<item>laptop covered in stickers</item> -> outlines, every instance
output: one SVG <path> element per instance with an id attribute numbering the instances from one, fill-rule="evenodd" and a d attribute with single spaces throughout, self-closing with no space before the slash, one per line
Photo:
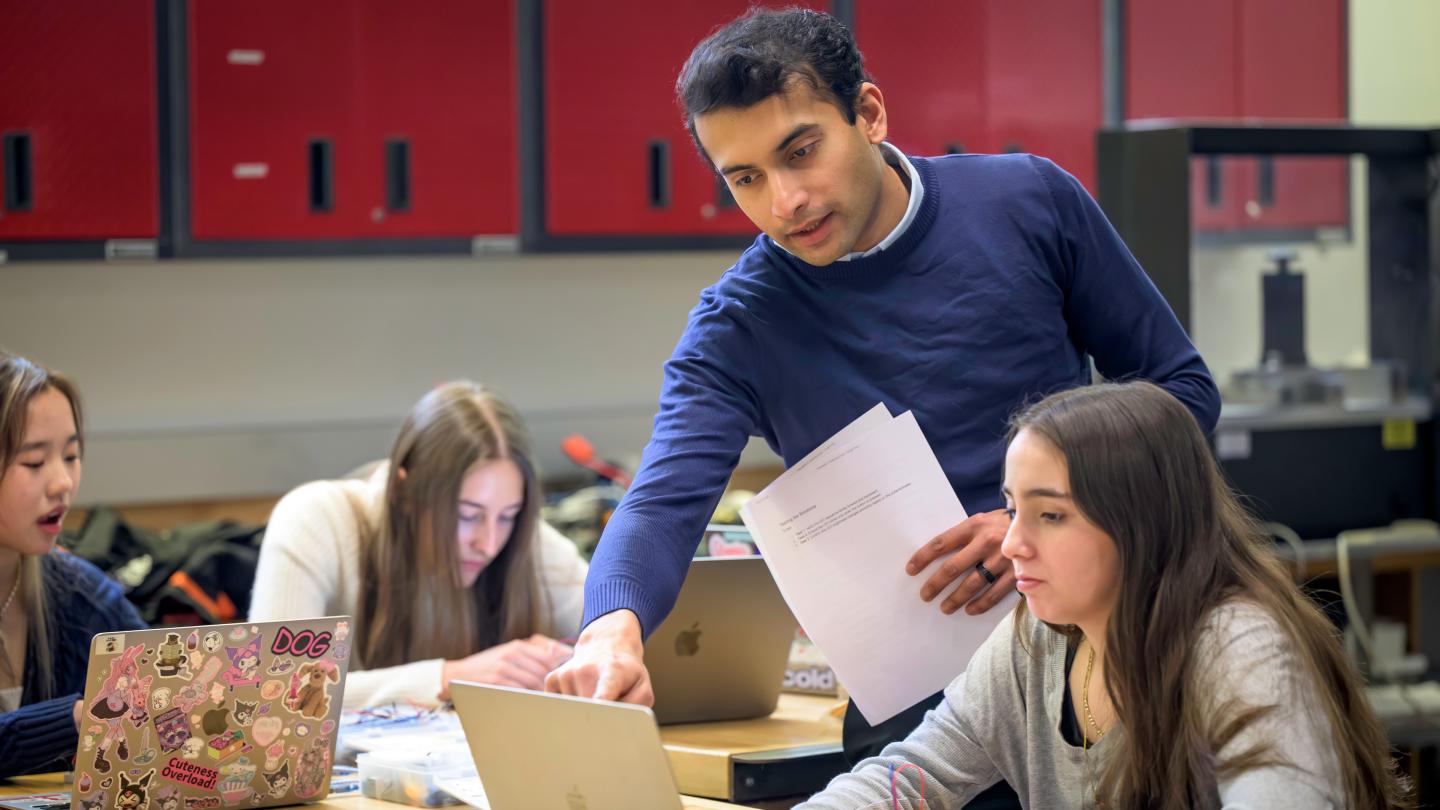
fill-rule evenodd
<path id="1" fill-rule="evenodd" d="M 348 616 L 304 620 L 161 628 L 99 635 L 92 638 L 70 810 L 213 810 L 281 806 L 322 799 L 328 795 L 350 649 Z"/>

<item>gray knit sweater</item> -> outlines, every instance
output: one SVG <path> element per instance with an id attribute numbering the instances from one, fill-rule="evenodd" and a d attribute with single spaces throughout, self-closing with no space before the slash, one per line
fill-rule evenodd
<path id="1" fill-rule="evenodd" d="M 1123 732 L 1118 726 L 1086 752 L 1065 742 L 1060 732 L 1065 682 L 1066 638 L 1030 617 L 1021 624 L 1029 651 L 1019 642 L 1013 616 L 1004 619 L 973 659 L 967 671 L 948 687 L 945 699 L 906 740 L 888 745 L 879 756 L 865 760 L 801 806 L 805 810 L 850 810 L 891 807 L 889 766 L 912 762 L 925 772 L 925 808 L 961 808 L 982 790 L 1003 779 L 1016 790 L 1024 807 L 1044 810 L 1094 807 L 1093 790 L 1099 763 Z M 1213 684 L 1214 706 L 1232 698 L 1252 706 L 1275 705 L 1277 709 L 1241 734 L 1219 753 L 1222 759 L 1263 739 L 1282 760 L 1292 765 L 1251 770 L 1216 786 L 1217 805 L 1230 810 L 1286 807 L 1290 810 L 1340 807 L 1344 804 L 1328 722 L 1313 700 L 1314 689 L 1299 667 L 1293 643 L 1269 615 L 1249 602 L 1232 601 L 1213 612 L 1196 644 L 1203 682 Z M 905 768 L 896 779 L 901 808 L 919 808 L 919 779 L 914 768 Z"/>

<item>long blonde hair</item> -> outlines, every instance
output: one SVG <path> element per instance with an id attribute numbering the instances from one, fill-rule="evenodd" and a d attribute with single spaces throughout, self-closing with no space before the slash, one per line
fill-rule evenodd
<path id="1" fill-rule="evenodd" d="M 30 402 L 47 390 L 56 390 L 66 397 L 71 407 L 82 456 L 84 445 L 82 409 L 78 391 L 67 378 L 19 356 L 0 351 L 0 484 L 24 440 Z M 19 569 L 20 591 L 27 618 L 28 646 L 32 654 L 26 665 L 36 668 L 37 700 L 49 699 L 54 693 L 54 652 L 51 647 L 51 632 L 42 556 L 21 555 Z"/>
<path id="2" fill-rule="evenodd" d="M 1119 595 L 1106 633 L 1105 684 L 1124 732 L 1101 774 L 1101 788 L 1114 808 L 1162 810 L 1213 806 L 1217 782 L 1255 768 L 1283 763 L 1262 743 L 1221 761 L 1217 752 L 1274 709 L 1268 706 L 1213 705 L 1213 685 L 1202 683 L 1195 648 L 1207 618 L 1220 605 L 1237 597 L 1258 604 L 1284 631 L 1330 729 L 1345 807 L 1372 809 L 1408 806 L 1408 788 L 1396 771 L 1387 740 L 1367 700 L 1364 683 L 1340 646 L 1335 628 L 1293 582 L 1273 552 L 1273 540 L 1262 534 L 1226 483 L 1194 418 L 1175 398 L 1151 383 L 1092 385 L 1053 395 L 1026 410 L 1013 421 L 1011 439 L 1022 429 L 1043 437 L 1065 456 L 1073 501 L 1086 518 L 1115 540 L 1121 569 Z M 1075 640 L 1075 628 L 1051 626 Z M 1016 619 L 1026 616 L 1022 599 Z"/>
<path id="3" fill-rule="evenodd" d="M 536 564 L 540 494 L 528 436 L 515 409 L 495 393 L 469 381 L 452 381 L 429 392 L 412 409 L 402 425 L 390 457 L 382 513 L 378 526 L 362 537 L 361 568 L 362 585 L 357 612 L 361 628 L 356 651 L 365 666 L 375 668 L 434 658 L 457 659 L 500 643 L 540 632 L 553 636 L 538 579 Z M 457 532 L 459 491 L 464 477 L 478 465 L 508 459 L 520 470 L 524 484 L 523 504 L 508 542 L 468 589 L 461 586 L 456 575 L 459 565 Z"/>

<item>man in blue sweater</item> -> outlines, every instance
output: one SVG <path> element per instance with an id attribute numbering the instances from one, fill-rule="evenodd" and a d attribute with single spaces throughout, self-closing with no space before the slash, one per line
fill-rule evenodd
<path id="1" fill-rule="evenodd" d="M 670 610 L 705 525 L 750 435 L 761 435 L 789 466 L 877 402 L 914 413 L 971 518 L 922 547 L 905 565 L 912 574 L 947 555 L 937 574 L 916 582 L 917 597 L 929 600 L 960 576 L 962 586 L 937 609 L 982 612 L 1013 587 L 1013 575 L 998 549 L 1007 525 L 999 492 L 1007 418 L 1028 400 L 1091 381 L 1090 358 L 1104 377 L 1155 380 L 1187 405 L 1207 431 L 1217 420 L 1220 398 L 1208 371 L 1168 306 L 1080 183 L 1048 160 L 1028 155 L 908 157 L 884 142 L 888 124 L 881 90 L 868 80 L 849 29 L 827 15 L 808 11 L 754 11 L 699 43 L 683 69 L 677 85 L 696 144 L 728 184 L 739 206 L 763 232 L 719 281 L 703 293 L 665 370 L 659 413 L 634 484 L 607 527 L 586 581 L 585 626 L 571 661 L 547 679 L 552 691 L 645 703 L 652 698 L 641 643 Z M 847 717 L 847 753 L 858 756 L 917 725 L 923 704 L 874 732 Z"/>

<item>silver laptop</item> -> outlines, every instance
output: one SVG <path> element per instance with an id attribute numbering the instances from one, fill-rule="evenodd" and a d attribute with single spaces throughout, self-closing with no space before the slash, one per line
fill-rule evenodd
<path id="1" fill-rule="evenodd" d="M 232 807 L 248 810 L 324 799 L 328 792 L 350 648 L 348 616 L 313 619 L 151 629 L 96 635 L 91 642 L 71 810 L 217 810 Z"/>
<path id="2" fill-rule="evenodd" d="M 646 641 L 644 662 L 653 682 L 655 718 L 662 724 L 727 720 L 769 716 L 776 707 L 797 625 L 762 557 L 702 557 L 693 560 L 673 611 Z"/>
<path id="3" fill-rule="evenodd" d="M 536 808 L 567 808 L 571 810 L 681 810 L 692 805 L 682 802 L 651 711 L 645 707 L 456 681 L 451 683 L 451 695 L 476 765 L 483 793 L 465 795 L 471 805 L 492 810 L 532 810 Z"/>

